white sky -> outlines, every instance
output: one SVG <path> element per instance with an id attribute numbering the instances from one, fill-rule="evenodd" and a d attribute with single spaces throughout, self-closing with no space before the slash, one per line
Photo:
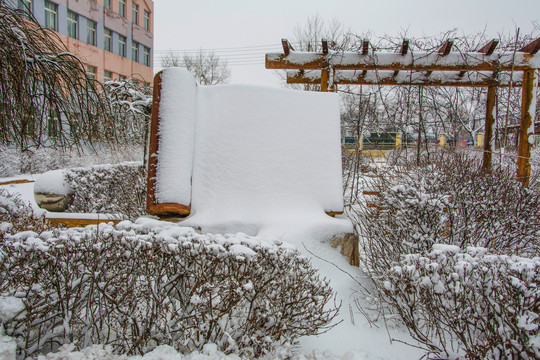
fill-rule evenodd
<path id="1" fill-rule="evenodd" d="M 295 26 L 305 23 L 307 18 L 316 14 L 328 22 L 335 19 L 355 33 L 373 32 L 374 37 L 385 35 L 397 36 L 406 30 L 409 38 L 422 35 L 436 35 L 451 29 L 458 28 L 469 34 L 480 32 L 485 28 L 490 37 L 497 37 L 497 33 L 514 33 L 518 26 L 522 33 L 530 33 L 534 28 L 533 21 L 540 29 L 540 0 L 324 0 L 155 0 L 155 37 L 154 41 L 155 57 L 154 67 L 158 70 L 161 51 L 211 49 L 216 50 L 215 54 L 227 59 L 232 72 L 231 83 L 243 83 L 280 87 L 282 83 L 273 70 L 265 70 L 264 65 L 264 53 L 281 51 L 281 38 L 293 38 Z"/>

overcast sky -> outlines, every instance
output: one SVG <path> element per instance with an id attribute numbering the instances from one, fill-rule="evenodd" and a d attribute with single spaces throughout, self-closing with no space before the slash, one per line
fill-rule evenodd
<path id="1" fill-rule="evenodd" d="M 540 34 L 540 0 L 349 0 L 155 0 L 155 37 L 154 41 L 155 57 L 154 67 L 158 69 L 160 55 L 169 50 L 179 51 L 205 49 L 215 50 L 215 54 L 227 59 L 232 72 L 231 83 L 241 83 L 274 86 L 279 87 L 283 83 L 272 70 L 264 70 L 264 53 L 281 51 L 280 38 L 293 38 L 295 27 L 304 23 L 308 17 L 317 14 L 326 21 L 337 20 L 355 33 L 372 32 L 374 37 L 385 35 L 397 36 L 406 30 L 409 38 L 424 35 L 437 35 L 448 30 L 457 28 L 468 34 L 477 33 L 485 29 L 490 37 L 496 37 L 497 33 L 514 33 L 518 26 L 522 33 L 531 33 L 536 22 L 536 32 Z"/>

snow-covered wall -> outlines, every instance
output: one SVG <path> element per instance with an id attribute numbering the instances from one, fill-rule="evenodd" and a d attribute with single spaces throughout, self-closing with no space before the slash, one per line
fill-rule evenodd
<path id="1" fill-rule="evenodd" d="M 250 224 L 257 229 L 270 222 L 291 221 L 296 217 L 311 213 L 338 212 L 343 210 L 341 169 L 339 102 L 337 94 L 307 92 L 242 85 L 196 86 L 192 76 L 182 68 L 163 69 L 161 94 L 158 160 L 156 186 L 156 199 L 161 202 L 191 205 L 191 215 L 188 221 L 197 224 Z"/>

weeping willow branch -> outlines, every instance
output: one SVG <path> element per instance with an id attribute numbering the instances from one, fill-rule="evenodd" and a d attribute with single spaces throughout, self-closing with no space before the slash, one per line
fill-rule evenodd
<path id="1" fill-rule="evenodd" d="M 0 2 L 0 62 L 3 66 L 0 70 L 0 142 L 9 145 L 15 145 L 23 151 L 31 147 L 49 146 L 65 148 L 75 145 L 88 144 L 115 138 L 116 132 L 109 104 L 100 93 L 100 83 L 87 77 L 84 64 L 74 55 L 68 52 L 66 47 L 55 33 L 38 25 L 36 19 L 25 20 L 28 15 L 24 12 L 10 7 L 4 2 Z"/>

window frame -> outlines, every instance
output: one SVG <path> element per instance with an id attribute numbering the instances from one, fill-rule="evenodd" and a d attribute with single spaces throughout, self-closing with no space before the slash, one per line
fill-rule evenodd
<path id="1" fill-rule="evenodd" d="M 97 67 L 92 65 L 87 65 L 86 70 L 87 78 L 91 79 L 92 80 L 96 80 L 97 74 Z"/>
<path id="2" fill-rule="evenodd" d="M 131 60 L 137 62 L 139 62 L 139 43 L 135 41 L 132 41 L 132 49 Z"/>
<path id="3" fill-rule="evenodd" d="M 58 4 L 48 0 L 45 0 L 44 5 L 45 19 L 44 24 L 45 22 L 45 27 L 49 29 L 54 31 L 58 31 Z M 52 23 L 51 25 L 51 21 L 52 19 Z"/>
<path id="4" fill-rule="evenodd" d="M 112 72 L 108 70 L 104 70 L 104 78 L 103 76 L 104 82 L 108 81 L 112 81 Z"/>
<path id="5" fill-rule="evenodd" d="M 18 0 L 17 3 L 17 5 L 18 9 L 24 11 L 26 16 L 24 17 L 29 20 L 33 14 L 33 1 L 31 0 Z"/>
<path id="6" fill-rule="evenodd" d="M 111 0 L 104 0 L 104 4 L 103 6 L 108 9 L 111 10 Z"/>
<path id="7" fill-rule="evenodd" d="M 104 42 L 103 46 L 104 50 L 111 52 L 113 52 L 113 32 L 111 29 L 105 28 L 104 29 Z"/>
<path id="8" fill-rule="evenodd" d="M 125 17 L 126 17 L 126 0 L 119 0 L 119 9 L 118 11 L 120 16 Z"/>
<path id="9" fill-rule="evenodd" d="M 67 14 L 67 32 L 68 36 L 78 40 L 79 37 L 79 15 L 76 13 L 68 9 Z M 72 30 L 74 30 L 75 34 L 72 34 Z M 74 16 L 75 18 L 74 19 L 69 16 Z"/>
<path id="10" fill-rule="evenodd" d="M 143 26 L 145 30 L 150 31 L 150 12 L 146 10 L 144 10 L 143 13 Z"/>
<path id="11" fill-rule="evenodd" d="M 118 55 L 123 56 L 121 57 L 126 57 L 127 47 L 126 49 L 127 43 L 127 39 L 125 36 L 121 35 L 119 35 L 118 46 Z"/>
<path id="12" fill-rule="evenodd" d="M 132 23 L 137 25 L 139 24 L 138 20 L 139 12 L 139 5 L 133 2 L 132 3 Z"/>
<path id="13" fill-rule="evenodd" d="M 150 62 L 151 58 L 150 49 L 149 47 L 143 46 L 143 65 L 150 67 Z"/>
<path id="14" fill-rule="evenodd" d="M 87 19 L 86 29 L 87 31 L 86 43 L 87 43 L 93 46 L 97 46 L 97 22 L 90 19 Z"/>

